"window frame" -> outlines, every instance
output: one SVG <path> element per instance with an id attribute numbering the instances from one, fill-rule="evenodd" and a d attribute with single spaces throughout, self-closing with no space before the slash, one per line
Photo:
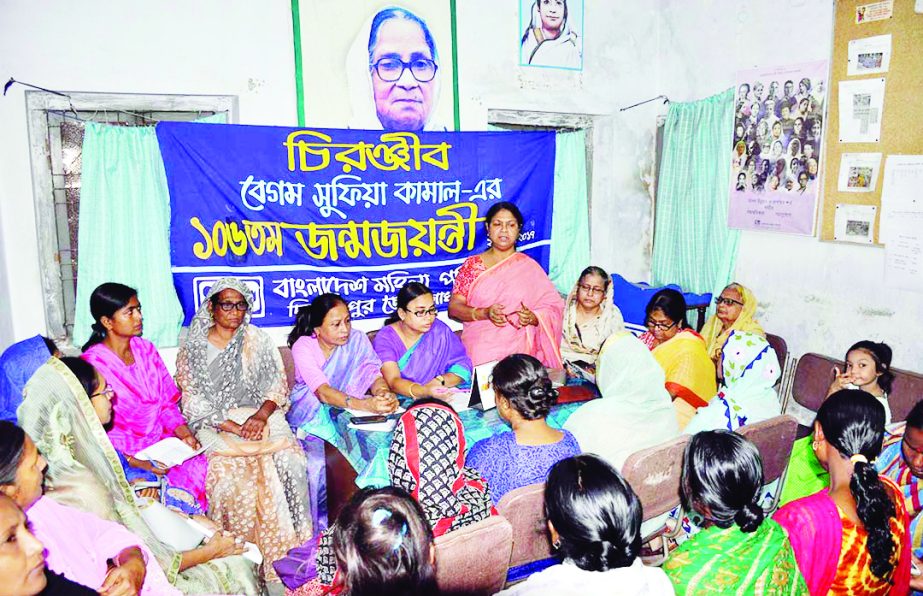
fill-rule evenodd
<path id="1" fill-rule="evenodd" d="M 29 90 L 25 92 L 27 126 L 31 164 L 33 205 L 34 209 L 39 272 L 42 289 L 44 314 L 47 333 L 56 340 L 69 344 L 71 339 L 66 326 L 66 310 L 62 266 L 60 260 L 61 249 L 54 193 L 52 150 L 61 151 L 61 146 L 52 147 L 49 132 L 48 112 L 73 113 L 76 118 L 78 112 L 127 112 L 134 113 L 157 112 L 203 112 L 226 113 L 228 123 L 238 123 L 238 97 L 231 95 L 182 95 L 72 92 L 62 94 Z"/>

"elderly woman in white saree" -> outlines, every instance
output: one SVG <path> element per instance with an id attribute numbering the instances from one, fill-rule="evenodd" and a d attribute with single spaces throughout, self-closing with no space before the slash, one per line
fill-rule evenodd
<path id="1" fill-rule="evenodd" d="M 598 362 L 597 383 L 602 396 L 583 405 L 564 423 L 564 428 L 575 436 L 584 452 L 597 454 L 620 470 L 630 454 L 666 441 L 680 434 L 676 411 L 664 386 L 664 371 L 643 343 L 626 330 L 612 335 L 602 346 Z"/>
<path id="2" fill-rule="evenodd" d="M 201 556 L 204 547 L 179 553 L 159 540 L 155 532 L 143 519 L 116 453 L 85 391 L 73 373 L 59 360 L 51 359 L 36 371 L 24 390 L 24 400 L 17 413 L 20 426 L 27 432 L 47 462 L 45 495 L 62 504 L 94 514 L 103 519 L 119 523 L 136 536 L 152 552 L 170 583 L 185 594 L 261 594 L 263 589 L 254 565 L 239 555 L 213 559 Z"/>
<path id="3" fill-rule="evenodd" d="M 284 411 L 288 405 L 288 391 L 280 353 L 267 333 L 249 324 L 249 312 L 253 304 L 252 292 L 238 279 L 224 278 L 215 283 L 190 325 L 188 336 L 179 351 L 177 362 L 177 381 L 182 391 L 182 410 L 197 438 L 206 449 L 209 461 L 206 489 L 209 503 L 209 517 L 225 529 L 258 545 L 264 557 L 263 575 L 269 582 L 278 579 L 271 564 L 285 555 L 288 550 L 304 543 L 312 536 L 305 456 L 285 420 Z"/>

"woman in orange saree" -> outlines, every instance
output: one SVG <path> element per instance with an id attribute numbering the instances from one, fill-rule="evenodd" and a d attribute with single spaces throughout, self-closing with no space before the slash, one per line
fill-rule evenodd
<path id="1" fill-rule="evenodd" d="M 686 319 L 686 304 L 682 294 L 675 290 L 667 288 L 656 293 L 648 304 L 646 310 L 646 325 L 649 330 L 638 338 L 648 347 L 665 372 L 667 390 L 673 398 L 681 430 L 685 427 L 700 407 L 706 406 L 717 392 L 715 367 L 708 355 L 705 342 L 701 336 L 688 326 Z"/>
<path id="2" fill-rule="evenodd" d="M 549 368 L 562 368 L 560 352 L 564 301 L 540 265 L 525 254 L 516 252 L 516 245 L 523 220 L 522 214 L 514 204 L 505 201 L 494 204 L 486 213 L 486 226 L 491 245 L 483 254 L 470 257 L 463 264 L 456 277 L 449 306 L 449 316 L 463 323 L 462 341 L 474 365 L 499 360 L 513 353 L 522 353 L 534 356 Z"/>

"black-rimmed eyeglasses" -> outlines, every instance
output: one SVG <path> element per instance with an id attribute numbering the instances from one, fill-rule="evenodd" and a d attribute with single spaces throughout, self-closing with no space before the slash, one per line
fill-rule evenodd
<path id="1" fill-rule="evenodd" d="M 395 82 L 399 80 L 406 69 L 410 70 L 412 75 L 416 81 L 423 83 L 432 81 L 434 79 L 438 66 L 435 62 L 429 59 L 417 59 L 410 62 L 405 62 L 396 58 L 382 58 L 371 65 L 378 75 L 381 80 L 387 82 Z"/>
<path id="2" fill-rule="evenodd" d="M 714 299 L 715 304 L 719 306 L 723 304 L 728 306 L 737 305 L 741 306 L 745 305 L 741 302 L 728 298 L 721 297 L 719 296 Z"/>
<path id="3" fill-rule="evenodd" d="M 225 312 L 229 312 L 235 309 L 239 311 L 245 312 L 249 309 L 249 305 L 245 300 L 240 302 L 219 302 L 218 305 L 221 310 Z"/>

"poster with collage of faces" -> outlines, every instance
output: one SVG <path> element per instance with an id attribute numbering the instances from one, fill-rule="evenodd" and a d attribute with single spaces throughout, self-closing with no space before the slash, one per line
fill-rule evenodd
<path id="1" fill-rule="evenodd" d="M 774 231 L 809 235 L 813 234 L 816 199 L 820 182 L 820 151 L 824 125 L 827 63 L 823 62 L 751 70 L 738 73 L 735 98 L 735 115 L 733 139 L 731 149 L 731 176 L 729 211 L 729 226 L 738 229 Z"/>

